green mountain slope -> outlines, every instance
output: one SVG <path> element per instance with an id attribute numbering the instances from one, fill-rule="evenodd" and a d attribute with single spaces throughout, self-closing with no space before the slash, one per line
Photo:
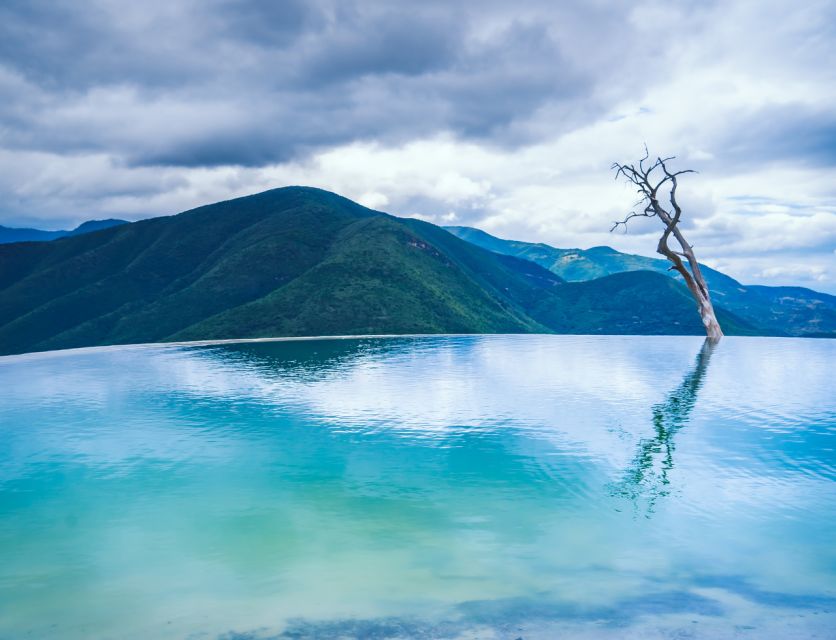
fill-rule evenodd
<path id="1" fill-rule="evenodd" d="M 686 335 L 702 334 L 704 330 L 688 289 L 671 278 L 651 271 L 636 271 L 619 273 L 588 281 L 566 283 L 558 289 L 556 296 L 541 299 L 540 304 L 530 313 L 559 333 L 594 334 L 653 334 Z M 728 335 L 757 335 L 765 332 L 724 309 L 717 309 L 718 319 Z"/>
<path id="2" fill-rule="evenodd" d="M 202 207 L 174 216 L 151 219 L 45 243 L 19 243 L 0 246 L 0 354 L 94 345 L 200 339 L 342 334 L 495 332 L 702 333 L 698 319 L 684 289 L 669 279 L 650 272 L 571 284 L 532 262 L 494 253 L 462 240 L 435 225 L 372 211 L 337 195 L 312 188 L 290 187 Z M 752 333 L 757 330 L 742 320 L 728 317 L 731 332 Z M 664 301 L 663 311 L 652 300 Z"/>
<path id="3" fill-rule="evenodd" d="M 467 246 L 443 247 L 431 242 L 434 233 L 432 225 L 380 215 L 359 220 L 344 228 L 317 264 L 289 283 L 256 300 L 212 316 L 173 335 L 174 339 L 218 338 L 233 335 L 248 337 L 271 335 L 326 335 L 331 334 L 549 331 L 526 314 L 526 308 L 540 292 L 559 284 L 560 280 L 545 270 L 536 270 L 541 282 L 528 283 L 523 271 L 528 266 L 517 261 L 495 260 Z"/>
<path id="4" fill-rule="evenodd" d="M 709 285 L 715 306 L 726 310 L 769 333 L 804 336 L 836 336 L 836 297 L 799 287 L 746 286 L 726 275 L 709 267 L 703 267 L 703 272 Z M 681 277 L 670 269 L 666 260 L 622 253 L 605 246 L 583 249 L 558 249 L 545 244 L 506 240 L 498 238 L 478 229 L 466 227 L 446 227 L 450 232 L 472 243 L 495 252 L 533 261 L 570 282 L 586 281 L 618 273 L 646 270 L 664 274 L 681 282 Z"/>

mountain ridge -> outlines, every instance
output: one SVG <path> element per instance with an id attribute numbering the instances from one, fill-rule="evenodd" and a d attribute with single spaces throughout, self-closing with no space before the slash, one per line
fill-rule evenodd
<path id="1" fill-rule="evenodd" d="M 701 264 L 714 304 L 769 332 L 799 336 L 836 337 L 836 296 L 801 287 L 772 287 L 761 285 L 744 285 L 728 275 Z M 647 270 L 663 274 L 681 283 L 681 277 L 670 269 L 667 260 L 623 253 L 607 246 L 598 246 L 587 249 L 561 249 L 545 244 L 502 239 L 472 227 L 450 226 L 445 228 L 458 237 L 493 251 L 533 261 L 570 282 L 581 282 L 617 273 Z"/>
<path id="2" fill-rule="evenodd" d="M 20 242 L 42 242 L 49 241 L 64 237 L 71 237 L 129 223 L 120 219 L 109 218 L 100 220 L 95 219 L 86 221 L 71 230 L 64 230 L 50 231 L 32 228 L 19 228 L 0 225 L 0 244 Z"/>
<path id="3" fill-rule="evenodd" d="M 702 328 L 685 289 L 657 273 L 634 275 L 591 283 L 570 283 L 531 261 L 487 251 L 429 223 L 370 210 L 336 194 L 309 187 L 285 187 L 192 209 L 177 215 L 153 218 L 50 242 L 0 245 L 0 354 L 104 344 L 288 336 L 409 333 L 496 333 L 531 332 L 699 334 Z M 757 334 L 757 327 L 731 314 L 723 315 L 731 333 Z M 636 300 L 658 300 L 658 307 L 635 313 Z"/>

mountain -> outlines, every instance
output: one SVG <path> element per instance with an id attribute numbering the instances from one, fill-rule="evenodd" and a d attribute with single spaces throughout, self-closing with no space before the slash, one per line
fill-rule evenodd
<path id="1" fill-rule="evenodd" d="M 75 236 L 93 232 L 128 223 L 127 221 L 119 219 L 106 219 L 102 220 L 90 220 L 81 224 L 74 229 L 66 232 L 57 232 L 65 235 L 60 237 Z"/>
<path id="2" fill-rule="evenodd" d="M 173 216 L 149 219 L 46 243 L 19 243 L 0 246 L 0 354 L 95 345 L 185 340 L 343 334 L 517 332 L 632 333 L 701 334 L 702 328 L 686 289 L 668 278 L 652 272 L 615 275 L 589 282 L 569 283 L 533 262 L 488 251 L 428 223 L 373 211 L 332 193 L 307 187 L 288 187 L 198 208 Z M 756 333 L 756 327 L 725 312 L 721 317 L 729 332 Z"/>
<path id="3" fill-rule="evenodd" d="M 28 241 L 48 241 L 63 237 L 80 235 L 128 223 L 127 221 L 116 219 L 107 219 L 105 220 L 93 220 L 87 221 L 72 230 L 68 230 L 48 231 L 30 228 L 13 228 L 0 225 L 0 244 Z"/>
<path id="4" fill-rule="evenodd" d="M 734 279 L 709 267 L 702 266 L 703 273 L 709 286 L 715 306 L 726 310 L 769 333 L 800 336 L 836 337 L 836 297 L 801 287 L 776 287 L 743 285 Z M 544 244 L 500 239 L 481 230 L 467 227 L 445 227 L 453 234 L 472 243 L 495 252 L 531 260 L 570 282 L 585 281 L 617 273 L 647 270 L 665 274 L 681 282 L 681 276 L 669 270 L 670 265 L 666 260 L 622 253 L 610 247 L 602 246 L 586 249 L 560 249 Z"/>

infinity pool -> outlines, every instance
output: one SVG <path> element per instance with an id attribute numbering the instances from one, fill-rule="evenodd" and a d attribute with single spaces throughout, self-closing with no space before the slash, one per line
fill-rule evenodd
<path id="1" fill-rule="evenodd" d="M 728 338 L 712 349 L 696 337 L 471 336 L 266 342 L 231 345 L 117 347 L 0 358 L 0 638 L 199 638 L 233 640 L 264 638 L 836 638 L 836 340 Z"/>

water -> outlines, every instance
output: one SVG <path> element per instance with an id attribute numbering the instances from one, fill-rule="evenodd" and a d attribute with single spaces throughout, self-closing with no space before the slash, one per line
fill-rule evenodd
<path id="1" fill-rule="evenodd" d="M 833 378 L 836 340 L 726 338 L 712 351 L 696 338 L 530 336 L 487 336 L 308 341 L 191 347 L 122 347 L 0 358 L 0 638 L 556 638 L 836 638 L 836 396 Z"/>

